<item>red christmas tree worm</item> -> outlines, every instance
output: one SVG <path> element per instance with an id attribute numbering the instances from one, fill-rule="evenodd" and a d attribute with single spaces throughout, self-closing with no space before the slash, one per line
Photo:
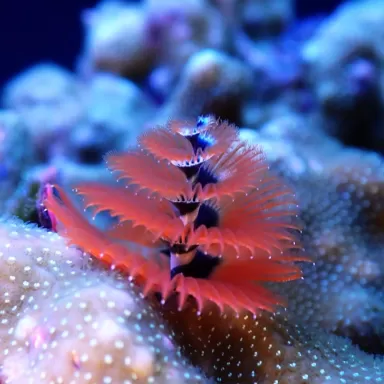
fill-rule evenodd
<path id="1" fill-rule="evenodd" d="M 261 309 L 270 311 L 283 302 L 263 286 L 262 282 L 282 282 L 300 278 L 302 270 L 293 262 L 306 260 L 299 255 L 297 238 L 298 228 L 294 223 L 297 207 L 291 191 L 270 172 L 261 148 L 247 144 L 240 140 L 235 126 L 209 117 L 200 117 L 196 123 L 175 121 L 149 131 L 139 138 L 139 146 L 124 153 L 112 153 L 106 158 L 109 169 L 118 172 L 125 185 L 113 187 L 96 183 L 81 184 L 75 190 L 84 197 L 86 207 L 94 206 L 96 212 L 107 211 L 119 220 L 119 225 L 105 233 L 92 226 L 74 207 L 60 187 L 49 186 L 45 206 L 59 220 L 70 243 L 122 270 L 143 287 L 143 293 L 159 292 L 164 300 L 176 292 L 181 310 L 189 296 L 194 297 L 200 313 L 208 300 L 223 309 L 227 306 L 236 311 L 248 310 L 254 314 Z M 126 240 L 154 249 L 149 258 L 133 252 L 123 245 Z"/>

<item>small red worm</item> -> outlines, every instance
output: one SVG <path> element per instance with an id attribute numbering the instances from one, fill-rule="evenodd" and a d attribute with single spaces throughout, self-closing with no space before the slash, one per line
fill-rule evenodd
<path id="1" fill-rule="evenodd" d="M 148 131 L 140 137 L 138 146 L 123 153 L 112 153 L 107 156 L 108 167 L 119 174 L 118 179 L 124 181 L 124 186 L 113 187 L 96 183 L 79 184 L 74 190 L 85 198 L 85 207 L 93 206 L 96 214 L 101 211 L 107 211 L 119 220 L 119 225 L 103 233 L 88 222 L 74 207 L 62 189 L 57 186 L 49 186 L 45 205 L 59 222 L 64 236 L 73 244 L 96 257 L 125 272 L 142 287 L 144 295 L 157 291 L 164 301 L 171 295 L 178 294 L 179 309 L 183 308 L 188 297 L 194 297 L 199 314 L 212 301 L 222 310 L 230 308 L 238 313 L 245 310 L 255 314 L 260 310 L 274 311 L 275 306 L 284 302 L 263 286 L 263 282 L 283 282 L 300 278 L 303 274 L 295 262 L 308 260 L 298 255 L 298 227 L 295 223 L 297 206 L 291 191 L 270 171 L 263 152 L 259 146 L 250 145 L 240 140 L 236 127 L 206 115 L 195 122 L 172 121 L 165 125 Z M 152 252 L 149 258 L 128 249 L 121 240 L 149 247 Z"/>

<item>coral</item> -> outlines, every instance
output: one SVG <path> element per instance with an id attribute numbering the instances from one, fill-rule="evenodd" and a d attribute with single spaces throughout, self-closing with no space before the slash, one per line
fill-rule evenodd
<path id="1" fill-rule="evenodd" d="M 318 99 L 322 107 L 324 126 L 331 133 L 340 138 L 347 144 L 374 149 L 381 151 L 384 147 L 384 136 L 380 128 L 383 123 L 383 94 L 384 90 L 383 73 L 384 53 L 382 43 L 384 32 L 384 9 L 383 2 L 379 0 L 364 0 L 351 2 L 341 5 L 337 11 L 319 27 L 315 34 L 304 46 L 302 50 L 303 57 L 309 68 L 308 78 L 312 83 Z"/>
<path id="2" fill-rule="evenodd" d="M 291 299 L 293 312 L 305 322 L 318 326 L 349 338 L 363 349 L 373 353 L 380 353 L 384 350 L 383 337 L 383 329 L 384 302 L 382 278 L 383 274 L 382 252 L 384 237 L 378 230 L 374 231 L 373 224 L 364 212 L 368 201 L 374 202 L 356 184 L 348 183 L 343 185 L 342 179 L 325 174 L 315 175 L 304 172 L 299 178 L 294 176 L 291 180 L 296 186 L 297 193 L 301 200 L 301 215 L 306 225 L 304 240 L 306 248 L 316 263 L 316 267 L 304 269 L 306 278 L 295 286 L 287 287 L 286 292 Z M 353 186 L 358 190 L 354 198 Z"/>
<path id="3" fill-rule="evenodd" d="M 223 21 L 218 12 L 204 0 L 187 0 L 182 4 L 176 0 L 164 0 L 161 3 L 155 0 L 146 0 L 143 5 L 148 15 L 148 28 L 153 41 L 150 42 L 158 47 L 158 65 L 167 66 L 172 66 L 176 68 L 181 68 L 191 56 L 201 50 L 210 48 L 220 50 L 225 47 L 225 35 Z"/>
<path id="4" fill-rule="evenodd" d="M 148 115 L 154 114 L 155 108 L 154 104 L 140 88 L 130 81 L 110 74 L 103 73 L 94 76 L 86 85 L 86 91 L 84 117 L 81 123 L 70 133 L 67 156 L 77 163 L 94 165 L 101 163 L 103 155 L 112 149 L 121 151 L 136 142 L 137 135 L 142 132 Z"/>
<path id="5" fill-rule="evenodd" d="M 23 173 L 35 163 L 35 152 L 31 142 L 32 140 L 25 123 L 20 115 L 10 110 L 1 110 L 0 113 L 0 198 L 0 209 L 4 210 L 15 189 L 19 186 L 23 178 Z"/>
<path id="6" fill-rule="evenodd" d="M 133 78 L 142 76 L 146 74 L 154 64 L 156 51 L 147 44 L 146 15 L 144 9 L 139 5 L 126 3 L 122 1 L 103 1 L 96 8 L 88 10 L 83 14 L 83 22 L 85 30 L 85 34 L 84 51 L 81 56 L 79 64 L 81 72 L 87 77 L 95 71 L 105 71 Z"/>
<path id="7" fill-rule="evenodd" d="M 5 88 L 4 97 L 4 104 L 20 115 L 32 140 L 31 147 L 35 148 L 37 160 L 43 163 L 49 162 L 53 165 L 60 167 L 59 163 L 66 159 L 70 159 L 79 165 L 85 164 L 96 165 L 101 163 L 103 154 L 112 149 L 122 149 L 133 142 L 144 126 L 147 116 L 154 112 L 155 105 L 134 83 L 110 74 L 99 74 L 85 83 L 80 83 L 74 75 L 54 65 L 41 64 L 28 70 L 9 82 Z M 48 89 L 46 84 L 51 84 Z"/>
<path id="8" fill-rule="evenodd" d="M 363 349 L 373 353 L 382 353 L 384 349 L 383 338 L 384 320 L 383 271 L 382 252 L 384 241 L 382 220 L 383 214 L 382 204 L 384 172 L 383 159 L 377 154 L 344 147 L 336 140 L 328 137 L 311 126 L 307 128 L 309 122 L 304 119 L 290 116 L 284 119 L 277 119 L 271 122 L 253 135 L 258 143 L 262 143 L 272 165 L 285 179 L 287 183 L 293 185 L 300 203 L 300 217 L 304 224 L 303 239 L 305 249 L 315 262 L 315 266 L 303 266 L 305 279 L 293 285 L 288 283 L 284 290 L 288 297 L 294 317 L 301 321 L 349 338 Z"/>
<path id="9" fill-rule="evenodd" d="M 163 315 L 174 332 L 175 339 L 183 348 L 184 352 L 194 364 L 203 367 L 204 371 L 218 383 L 233 384 L 255 383 L 262 384 L 278 383 L 283 384 L 297 383 L 304 384 L 317 384 L 336 383 L 340 384 L 381 383 L 384 375 L 384 363 L 382 359 L 375 359 L 356 348 L 346 339 L 328 334 L 310 324 L 303 325 L 297 323 L 298 319 L 288 321 L 282 313 L 271 314 L 261 313 L 256 320 L 246 315 L 235 318 L 229 314 L 222 316 L 215 310 L 198 317 L 192 309 L 181 312 L 163 311 Z"/>
<path id="10" fill-rule="evenodd" d="M 291 111 L 282 115 L 269 120 L 268 122 L 260 126 L 258 131 L 245 128 L 240 131 L 240 137 L 253 143 L 258 143 L 263 147 L 266 152 L 268 157 L 271 162 L 280 164 L 280 168 L 287 173 L 300 174 L 307 171 L 314 172 L 319 172 L 324 170 L 326 166 L 332 164 L 340 154 L 345 152 L 345 149 L 339 141 L 325 134 L 314 122 L 312 118 L 300 115 Z"/>
<path id="11" fill-rule="evenodd" d="M 53 287 L 57 280 L 63 280 L 71 274 L 71 267 L 81 260 L 79 252 L 74 249 L 67 250 L 64 241 L 56 234 L 43 231 L 16 221 L 1 221 L 1 282 L 2 290 L 1 313 L 2 318 L 1 325 L 1 337 L 3 345 L 9 345 L 12 334 L 8 332 L 12 327 L 20 314 L 29 304 L 28 297 L 32 301 L 40 297 L 47 296 Z M 62 275 L 63 268 L 66 274 Z"/>
<path id="12" fill-rule="evenodd" d="M 182 4 L 174 0 L 155 1 L 147 0 L 139 4 L 106 1 L 101 3 L 94 9 L 87 11 L 84 17 L 86 40 L 83 54 L 80 63 L 83 73 L 87 74 L 93 71 L 106 71 L 130 78 L 141 78 L 147 75 L 154 69 L 165 69 L 170 82 L 189 57 L 200 50 L 206 48 L 222 48 L 224 44 L 224 30 L 222 20 L 218 12 L 204 0 L 188 0 Z M 156 81 L 152 85 L 156 89 Z"/>
<path id="13" fill-rule="evenodd" d="M 240 124 L 241 120 L 241 113 L 244 102 L 251 93 L 251 86 L 253 79 L 252 72 L 239 60 L 218 51 L 210 50 L 203 50 L 192 56 L 185 66 L 179 81 L 172 94 L 161 108 L 158 113 L 155 119 L 156 123 L 165 123 L 169 118 L 192 119 L 201 114 L 214 114 L 222 118 Z"/>
<path id="14" fill-rule="evenodd" d="M 68 249 L 63 239 L 56 234 L 17 222 L 2 222 L 0 232 L 2 241 L 0 254 L 2 289 L 0 338 L 2 347 L 2 374 L 5 383 L 107 383 L 127 383 L 133 381 L 140 383 L 208 383 L 197 370 L 187 365 L 149 304 L 142 299 L 126 280 L 114 274 L 94 268 L 83 254 L 75 249 Z"/>
<path id="15" fill-rule="evenodd" d="M 9 82 L 4 89 L 3 104 L 7 107 L 17 112 L 23 120 L 32 138 L 32 142 L 39 159 L 44 161 L 55 152 L 56 148 L 66 137 L 70 131 L 82 117 L 81 93 L 77 79 L 68 71 L 54 64 L 45 63 L 36 65 Z"/>

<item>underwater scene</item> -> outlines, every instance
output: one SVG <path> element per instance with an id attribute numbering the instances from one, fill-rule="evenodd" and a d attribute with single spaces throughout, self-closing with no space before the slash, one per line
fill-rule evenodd
<path id="1" fill-rule="evenodd" d="M 307 0 L 108 0 L 53 2 L 38 0 L 0 3 L 2 60 L 0 67 L 0 384 L 384 384 L 384 0 L 315 1 Z"/>

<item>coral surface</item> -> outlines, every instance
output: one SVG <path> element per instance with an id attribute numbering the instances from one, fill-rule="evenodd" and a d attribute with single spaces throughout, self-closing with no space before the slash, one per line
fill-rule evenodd
<path id="1" fill-rule="evenodd" d="M 2 295 L 0 336 L 2 347 L 2 375 L 6 383 L 132 383 L 208 383 L 197 370 L 187 365 L 159 318 L 128 281 L 111 272 L 101 270 L 90 264 L 88 257 L 75 249 L 68 249 L 64 241 L 57 234 L 15 221 L 1 223 L 0 233 L 2 241 L 0 254 Z"/>

